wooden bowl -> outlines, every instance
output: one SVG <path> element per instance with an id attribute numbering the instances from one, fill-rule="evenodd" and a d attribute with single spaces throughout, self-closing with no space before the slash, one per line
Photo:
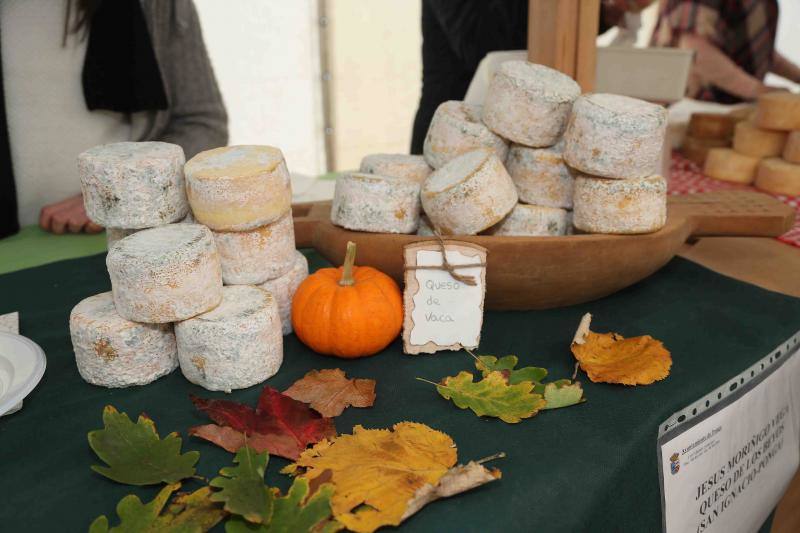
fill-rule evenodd
<path id="1" fill-rule="evenodd" d="M 690 237 L 711 236 L 778 236 L 791 229 L 795 214 L 792 208 L 767 195 L 746 191 L 721 191 L 716 192 L 669 197 L 667 225 L 658 232 L 641 235 L 611 235 L 589 234 L 560 237 L 526 237 L 460 236 L 451 238 L 478 244 L 488 249 L 486 308 L 496 310 L 543 309 L 571 305 L 598 299 L 629 286 L 647 277 L 669 262 Z M 358 244 L 357 264 L 373 266 L 393 277 L 401 285 L 403 278 L 403 246 L 414 241 L 430 240 L 429 237 L 349 231 L 333 225 L 328 218 L 317 221 L 312 244 L 327 259 L 336 265 L 342 264 L 348 240 Z"/>

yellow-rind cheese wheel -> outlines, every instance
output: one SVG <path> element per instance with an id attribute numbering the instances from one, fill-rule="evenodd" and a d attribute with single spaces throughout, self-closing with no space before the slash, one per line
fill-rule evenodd
<path id="1" fill-rule="evenodd" d="M 787 133 L 783 131 L 769 130 L 762 129 L 747 121 L 743 121 L 736 124 L 733 141 L 733 149 L 741 154 L 748 155 L 755 157 L 770 157 L 779 156 L 783 151 L 786 141 Z"/>
<path id="2" fill-rule="evenodd" d="M 755 186 L 758 188 L 768 192 L 790 196 L 796 196 L 800 195 L 800 165 L 791 163 L 779 158 L 770 158 L 762 160 L 759 166 L 756 177 Z"/>
<path id="3" fill-rule="evenodd" d="M 756 123 L 760 128 L 787 131 L 800 129 L 800 95 L 784 91 L 779 91 L 765 94 L 759 97 L 757 107 L 755 118 Z"/>
<path id="4" fill-rule="evenodd" d="M 800 130 L 789 133 L 783 153 L 783 159 L 792 163 L 800 163 Z"/>
<path id="5" fill-rule="evenodd" d="M 714 148 L 709 150 L 704 167 L 704 172 L 707 176 L 724 181 L 746 184 L 750 184 L 754 181 L 757 168 L 761 158 L 741 154 L 729 148 Z"/>
<path id="6" fill-rule="evenodd" d="M 688 129 L 688 135 L 694 138 L 701 139 L 714 139 L 721 140 L 730 139 L 733 134 L 737 119 L 729 114 L 713 113 L 693 113 L 690 118 Z"/>

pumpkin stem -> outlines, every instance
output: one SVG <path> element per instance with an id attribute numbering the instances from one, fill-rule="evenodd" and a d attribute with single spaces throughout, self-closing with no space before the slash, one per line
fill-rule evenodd
<path id="1" fill-rule="evenodd" d="M 351 286 L 355 284 L 355 281 L 353 277 L 353 270 L 356 253 L 356 244 L 349 240 L 347 244 L 346 254 L 343 266 L 343 271 L 342 276 L 339 282 L 339 286 Z"/>

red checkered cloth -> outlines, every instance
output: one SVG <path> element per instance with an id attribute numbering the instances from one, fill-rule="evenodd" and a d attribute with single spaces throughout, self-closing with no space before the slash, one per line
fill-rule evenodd
<path id="1" fill-rule="evenodd" d="M 693 162 L 674 152 L 672 156 L 670 172 L 671 172 L 667 193 L 675 195 L 708 192 L 723 190 L 752 190 L 763 192 L 751 186 L 732 183 L 718 180 L 705 176 L 700 168 Z M 796 210 L 795 223 L 791 230 L 777 239 L 783 242 L 800 248 L 800 196 L 787 196 L 768 193 L 775 198 L 787 204 Z"/>

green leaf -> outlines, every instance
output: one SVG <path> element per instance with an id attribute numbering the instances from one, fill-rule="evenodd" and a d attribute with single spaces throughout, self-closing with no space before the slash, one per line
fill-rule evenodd
<path id="1" fill-rule="evenodd" d="M 181 454 L 182 439 L 175 433 L 171 433 L 161 440 L 156 430 L 154 422 L 143 414 L 139 416 L 137 423 L 133 423 L 125 413 L 119 413 L 113 406 L 107 405 L 103 412 L 104 429 L 88 432 L 89 444 L 99 458 L 109 466 L 92 465 L 92 470 L 117 482 L 133 485 L 146 485 L 163 483 L 174 483 L 195 474 L 194 466 L 199 458 L 199 452 L 193 451 Z"/>
<path id="2" fill-rule="evenodd" d="M 585 401 L 581 384 L 577 382 L 574 383 L 567 379 L 563 379 L 548 383 L 537 383 L 534 388 L 534 392 L 543 395 L 546 402 L 544 409 L 552 409 L 565 407 L 577 404 Z"/>
<path id="3" fill-rule="evenodd" d="M 541 382 L 547 375 L 547 370 L 539 367 L 525 367 L 514 370 L 518 362 L 518 358 L 513 355 L 508 355 L 499 359 L 494 356 L 485 355 L 476 357 L 476 367 L 482 374 L 485 379 L 490 372 L 499 371 L 506 376 L 510 385 L 515 385 L 526 381 Z"/>
<path id="4" fill-rule="evenodd" d="M 238 466 L 223 467 L 220 471 L 221 476 L 211 479 L 210 486 L 221 489 L 212 495 L 212 501 L 223 502 L 226 511 L 243 517 L 246 521 L 258 524 L 268 524 L 273 512 L 273 495 L 269 488 L 264 484 L 264 476 L 269 457 L 267 452 L 258 455 L 251 447 L 244 445 L 236 454 L 234 461 Z"/>
<path id="5" fill-rule="evenodd" d="M 473 374 L 463 371 L 456 376 L 445 378 L 442 383 L 437 385 L 437 390 L 442 397 L 452 400 L 460 409 L 470 408 L 477 416 L 488 416 L 497 417 L 508 423 L 516 423 L 524 418 L 528 418 L 534 415 L 546 405 L 542 396 L 532 392 L 534 384 L 528 381 L 513 385 L 508 384 L 504 375 L 498 371 L 489 372 L 484 379 L 473 383 Z"/>
<path id="6" fill-rule="evenodd" d="M 312 531 L 324 533 L 331 533 L 341 530 L 343 526 L 337 522 L 329 520 L 332 512 L 330 502 L 334 489 L 331 484 L 323 484 L 313 496 L 305 501 L 309 492 L 309 483 L 307 479 L 298 476 L 294 481 L 286 496 L 275 498 L 272 520 L 266 525 L 258 525 L 249 523 L 238 516 L 232 517 L 226 524 L 226 533 L 299 533 Z"/>
<path id="7" fill-rule="evenodd" d="M 89 533 L 201 533 L 209 530 L 222 520 L 227 513 L 211 500 L 211 488 L 204 487 L 190 494 L 178 494 L 164 513 L 162 513 L 172 493 L 180 487 L 179 482 L 165 486 L 150 503 L 143 504 L 137 495 L 126 495 L 118 504 L 116 510 L 120 520 L 120 524 L 109 529 L 109 522 L 105 515 L 98 517 L 90 526 Z"/>

